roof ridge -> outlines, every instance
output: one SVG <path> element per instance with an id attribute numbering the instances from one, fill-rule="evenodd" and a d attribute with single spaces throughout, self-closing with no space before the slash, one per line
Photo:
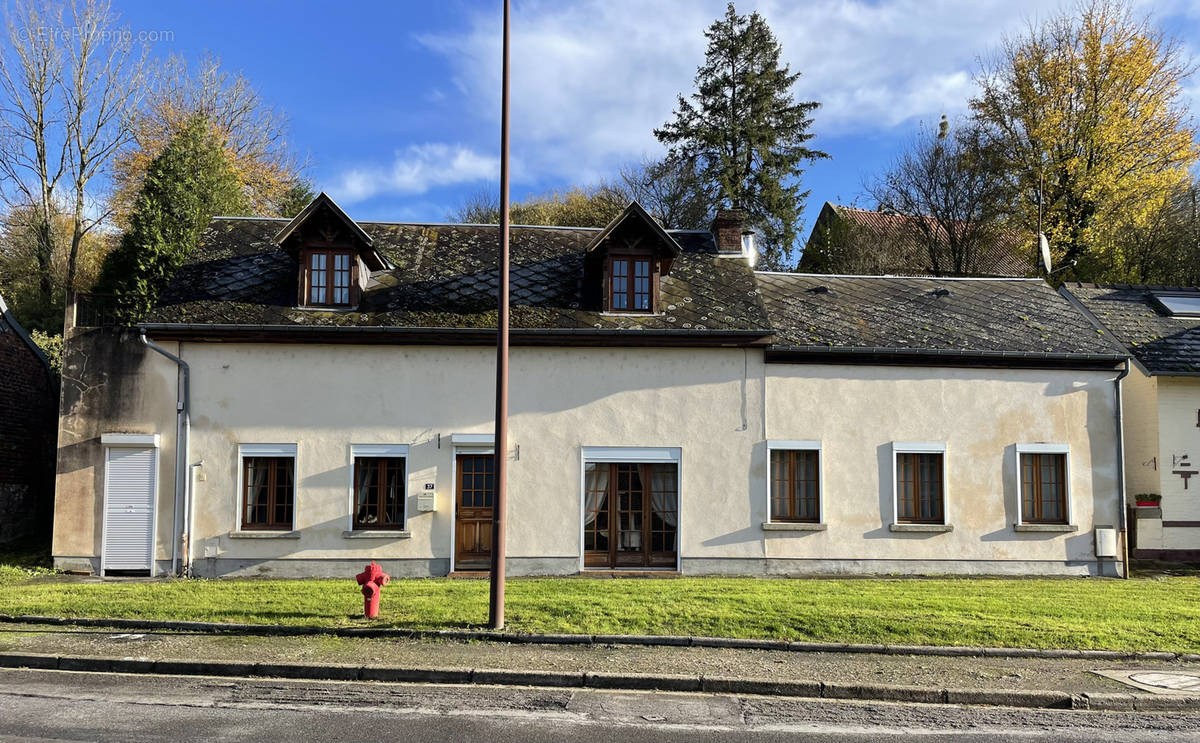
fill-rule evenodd
<path id="1" fill-rule="evenodd" d="M 1006 282 L 1031 282 L 1044 283 L 1042 278 L 1013 277 L 946 277 L 915 275 L 900 275 L 884 274 L 880 275 L 862 274 L 833 274 L 775 271 L 754 271 L 756 275 L 791 276 L 817 278 L 862 279 L 924 280 L 929 281 L 983 281 Z"/>

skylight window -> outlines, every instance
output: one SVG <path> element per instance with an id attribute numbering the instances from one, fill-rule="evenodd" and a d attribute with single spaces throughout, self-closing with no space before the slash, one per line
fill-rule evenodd
<path id="1" fill-rule="evenodd" d="M 1172 316 L 1193 317 L 1200 317 L 1200 292 L 1185 294 L 1166 294 L 1156 293 L 1152 294 L 1155 301 Z"/>

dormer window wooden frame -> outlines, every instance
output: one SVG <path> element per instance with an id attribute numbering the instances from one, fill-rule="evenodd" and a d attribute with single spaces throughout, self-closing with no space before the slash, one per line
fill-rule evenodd
<path id="1" fill-rule="evenodd" d="M 274 241 L 296 261 L 297 305 L 302 308 L 346 310 L 356 308 L 361 302 L 371 272 L 385 270 L 390 265 L 372 245 L 373 239 L 325 194 L 321 193 L 274 236 Z"/>
<path id="2" fill-rule="evenodd" d="M 660 261 L 653 255 L 646 253 L 613 253 L 608 256 L 606 270 L 606 311 L 639 314 L 650 314 L 658 312 Z"/>
<path id="3" fill-rule="evenodd" d="M 640 315 L 660 314 L 660 278 L 670 273 L 673 260 L 681 254 L 681 248 L 677 241 L 635 201 L 594 236 L 586 248 L 585 279 L 588 283 L 591 306 L 606 313 Z"/>
<path id="4" fill-rule="evenodd" d="M 359 283 L 356 279 L 360 270 L 357 252 L 348 248 L 317 249 L 307 248 L 300 251 L 302 275 L 300 305 L 311 307 L 327 307 L 342 308 L 358 306 Z"/>

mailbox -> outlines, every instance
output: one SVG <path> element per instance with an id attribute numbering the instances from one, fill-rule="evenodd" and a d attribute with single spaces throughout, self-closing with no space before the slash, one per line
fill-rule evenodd
<path id="1" fill-rule="evenodd" d="M 427 493 L 419 493 L 417 499 L 417 510 L 420 512 L 435 512 L 436 494 L 432 492 Z"/>

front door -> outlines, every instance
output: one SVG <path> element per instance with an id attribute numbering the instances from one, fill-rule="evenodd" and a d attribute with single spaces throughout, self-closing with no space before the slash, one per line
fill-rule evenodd
<path id="1" fill-rule="evenodd" d="M 677 561 L 677 521 L 678 491 L 677 468 L 675 464 L 611 463 L 589 463 L 585 465 L 584 563 L 587 568 L 675 568 Z"/>
<path id="2" fill-rule="evenodd" d="M 493 454 L 457 454 L 455 561 L 455 570 L 475 571 L 490 569 L 493 511 L 495 491 Z"/>
<path id="3" fill-rule="evenodd" d="M 154 502 L 156 490 L 156 453 L 153 447 L 108 447 L 105 454 L 103 544 L 101 561 L 103 573 L 124 572 L 153 574 L 153 557 Z"/>

